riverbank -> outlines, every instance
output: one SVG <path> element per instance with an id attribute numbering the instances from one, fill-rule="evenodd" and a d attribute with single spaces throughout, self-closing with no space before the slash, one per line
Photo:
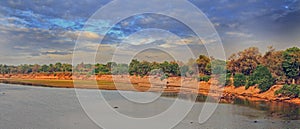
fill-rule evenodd
<path id="1" fill-rule="evenodd" d="M 4 75 L 0 75 L 0 79 L 2 83 L 16 84 L 38 86 L 52 87 L 65 88 L 79 88 L 92 89 L 115 90 L 123 90 L 145 92 L 156 92 L 177 93 L 181 92 L 186 93 L 201 94 L 214 97 L 218 97 L 222 94 L 221 100 L 229 102 L 233 99 L 236 98 L 246 99 L 252 101 L 265 101 L 284 102 L 298 104 L 300 105 L 300 98 L 294 98 L 280 97 L 273 94 L 283 86 L 281 85 L 275 85 L 266 92 L 260 93 L 260 90 L 256 87 L 251 87 L 246 90 L 244 86 L 236 88 L 234 86 L 218 87 L 213 79 L 208 82 L 198 82 L 192 78 L 170 77 L 168 79 L 162 80 L 158 77 L 142 77 L 122 75 L 94 75 L 88 76 L 82 75 L 72 76 L 72 74 L 58 73 L 56 74 L 26 74 Z"/>

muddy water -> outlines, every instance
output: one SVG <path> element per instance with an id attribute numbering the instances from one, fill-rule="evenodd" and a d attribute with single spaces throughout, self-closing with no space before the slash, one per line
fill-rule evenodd
<path id="1" fill-rule="evenodd" d="M 83 128 L 96 129 L 100 127 L 92 121 L 92 119 L 87 116 L 77 99 L 74 89 L 47 88 L 0 84 L 0 128 L 11 129 L 21 128 L 26 129 L 54 128 L 67 129 L 81 129 Z M 173 128 L 178 129 L 204 129 L 211 128 L 222 129 L 226 128 L 230 129 L 249 128 L 273 129 L 296 128 L 300 128 L 299 106 L 283 103 L 257 102 L 253 102 L 245 100 L 236 99 L 230 104 L 223 103 L 218 105 L 218 107 L 210 119 L 203 124 L 199 124 L 197 121 L 203 105 L 204 96 L 198 96 L 198 101 L 194 106 L 190 112 L 180 123 Z M 102 91 L 103 94 L 110 105 L 118 112 L 131 117 L 148 117 L 159 114 L 167 109 L 171 106 L 175 99 L 167 97 L 160 97 L 154 102 L 144 104 L 140 104 L 127 101 L 115 91 Z M 137 95 L 133 92 L 125 92 L 128 94 Z M 101 111 L 101 107 L 97 107 L 97 104 L 94 105 Z M 87 92 L 91 92 L 91 90 L 84 90 Z M 93 99 L 89 102 L 94 103 Z M 93 96 L 85 96 L 92 98 Z"/>

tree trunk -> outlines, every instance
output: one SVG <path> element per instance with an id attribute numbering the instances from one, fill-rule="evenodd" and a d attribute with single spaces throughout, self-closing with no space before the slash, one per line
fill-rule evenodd
<path id="1" fill-rule="evenodd" d="M 234 83 L 234 76 L 232 72 L 230 79 L 230 85 L 233 85 Z"/>
<path id="2" fill-rule="evenodd" d="M 295 79 L 292 79 L 292 83 L 294 86 L 295 83 Z"/>

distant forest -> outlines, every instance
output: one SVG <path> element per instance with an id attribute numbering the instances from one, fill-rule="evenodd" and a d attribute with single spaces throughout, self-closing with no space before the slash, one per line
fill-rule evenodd
<path id="1" fill-rule="evenodd" d="M 184 76 L 191 77 L 200 75 L 200 80 L 208 80 L 208 79 L 212 73 L 217 74 L 226 73 L 227 76 L 240 76 L 240 78 L 251 78 L 255 80 L 254 73 L 256 77 L 261 73 L 267 73 L 260 76 L 266 76 L 269 72 L 275 83 L 299 83 L 300 70 L 300 49 L 296 47 L 289 48 L 285 50 L 276 50 L 272 47 L 264 54 L 260 53 L 258 48 L 254 47 L 251 47 L 230 56 L 228 60 L 226 61 L 216 59 L 201 54 L 197 59 L 191 59 L 186 63 L 178 61 L 164 62 L 159 63 L 155 62 L 141 61 L 133 59 L 130 64 L 118 64 L 114 62 L 109 62 L 105 64 L 88 64 L 82 63 L 77 65 L 73 68 L 71 64 L 63 63 L 58 62 L 58 63 L 46 65 L 32 64 L 24 64 L 16 66 L 10 65 L 0 64 L 0 74 L 20 74 L 43 73 L 53 73 L 72 72 L 72 69 L 76 72 L 93 75 L 110 74 L 127 74 L 141 76 L 146 76 L 152 74 L 163 74 L 164 77 L 177 76 Z M 196 70 L 199 73 L 195 73 Z M 243 80 L 241 84 L 243 86 Z"/>
<path id="2" fill-rule="evenodd" d="M 155 62 L 141 61 L 134 59 L 128 64 L 118 64 L 114 62 L 109 62 L 105 64 L 88 64 L 82 63 L 75 66 L 65 63 L 58 63 L 46 65 L 32 64 L 24 64 L 16 66 L 10 65 L 0 64 L 0 74 L 27 74 L 44 73 L 57 75 L 55 73 L 71 73 L 73 70 L 76 74 L 89 75 L 105 75 L 109 74 L 118 75 L 129 75 L 142 76 L 140 77 L 151 75 L 159 76 L 161 80 L 174 76 L 190 77 L 203 81 L 209 82 L 213 78 L 219 86 L 233 86 L 238 87 L 243 86 L 247 89 L 250 87 L 256 86 L 262 92 L 266 91 L 276 84 L 285 84 L 281 89 L 276 91 L 275 94 L 288 97 L 296 98 L 296 97 L 300 98 L 300 85 L 296 85 L 300 83 L 300 49 L 296 47 L 289 48 L 285 50 L 276 50 L 272 47 L 264 54 L 260 53 L 259 49 L 255 47 L 251 47 L 237 53 L 231 55 L 227 61 L 216 59 L 205 55 L 201 55 L 196 59 L 191 59 L 186 63 L 178 61 L 164 62 Z"/>

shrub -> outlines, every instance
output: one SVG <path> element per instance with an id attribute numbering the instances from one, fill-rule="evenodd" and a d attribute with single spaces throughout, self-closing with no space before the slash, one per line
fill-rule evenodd
<path id="1" fill-rule="evenodd" d="M 275 78 L 273 78 L 271 73 L 268 69 L 267 67 L 261 65 L 257 67 L 252 74 L 248 77 L 246 87 L 247 90 L 250 86 L 256 85 L 254 84 L 258 84 L 258 88 L 262 91 L 260 92 L 264 92 L 268 90 L 273 86 L 275 82 Z"/>
<path id="2" fill-rule="evenodd" d="M 164 74 L 164 75 L 160 77 L 160 80 L 168 79 L 169 77 L 169 75 L 168 74 Z"/>
<path id="3" fill-rule="evenodd" d="M 204 75 L 206 76 L 200 76 L 198 77 L 198 81 L 203 81 L 208 82 L 210 80 L 211 76 Z"/>
<path id="4" fill-rule="evenodd" d="M 295 98 L 300 97 L 300 85 L 294 85 L 296 84 L 288 85 L 287 84 L 285 85 L 280 89 L 275 92 L 276 96 L 277 95 L 281 94 L 283 96 Z"/>
<path id="5" fill-rule="evenodd" d="M 246 83 L 246 76 L 243 74 L 238 73 L 234 75 L 234 86 L 237 87 L 244 86 Z"/>

